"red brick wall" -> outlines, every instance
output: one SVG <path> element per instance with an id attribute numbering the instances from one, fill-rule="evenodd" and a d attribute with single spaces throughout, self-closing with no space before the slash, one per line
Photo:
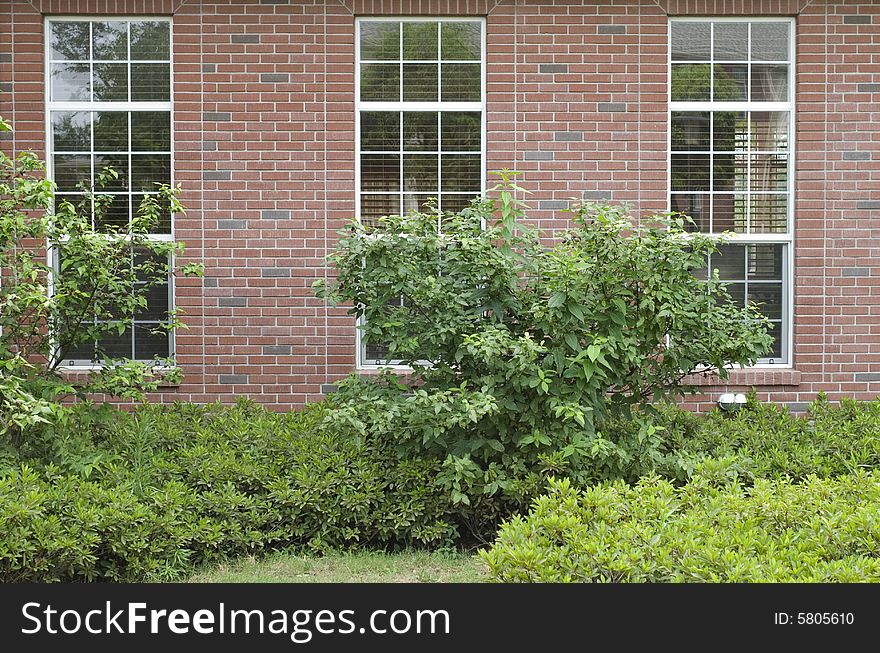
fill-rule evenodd
<path id="1" fill-rule="evenodd" d="M 669 15 L 797 15 L 797 133 L 795 231 L 795 325 L 793 370 L 738 370 L 730 390 L 757 388 L 760 398 L 800 404 L 824 389 L 831 396 L 874 397 L 880 389 L 880 267 L 872 262 L 880 252 L 880 231 L 871 224 L 880 212 L 880 3 L 839 0 L 636 0 L 630 1 L 404 0 L 2 0 L 0 6 L 0 114 L 12 119 L 17 132 L 2 144 L 5 150 L 44 149 L 43 12 L 50 14 L 174 14 L 175 123 L 176 179 L 184 186 L 188 216 L 177 218 L 177 233 L 193 257 L 207 263 L 206 279 L 180 281 L 176 295 L 190 328 L 177 334 L 178 359 L 187 375 L 183 385 L 163 392 L 160 398 L 205 401 L 248 395 L 277 408 L 321 397 L 321 388 L 354 369 L 356 330 L 344 311 L 328 309 L 312 295 L 311 282 L 330 273 L 322 263 L 339 227 L 354 211 L 354 15 L 487 15 L 488 167 L 519 169 L 533 194 L 534 219 L 545 229 L 564 225 L 559 209 L 572 197 L 604 197 L 631 202 L 639 212 L 666 208 L 667 20 Z M 708 385 L 692 406 L 708 408 L 723 388 Z"/>

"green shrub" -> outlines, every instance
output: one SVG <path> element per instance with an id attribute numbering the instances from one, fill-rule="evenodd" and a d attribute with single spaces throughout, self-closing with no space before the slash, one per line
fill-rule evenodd
<path id="1" fill-rule="evenodd" d="M 631 416 L 634 408 L 688 391 L 682 379 L 696 368 L 716 369 L 725 378 L 729 362 L 754 363 L 770 345 L 766 322 L 754 306 L 735 308 L 717 274 L 699 280 L 693 273 L 720 244 L 718 238 L 687 233 L 681 216 L 658 215 L 635 220 L 624 207 L 590 204 L 574 208 L 571 229 L 557 234 L 552 246 L 524 226 L 524 206 L 514 196 L 522 191 L 504 175 L 497 200 L 476 201 L 457 215 L 435 211 L 383 218 L 378 226 L 352 223 L 331 260 L 339 272 L 331 286 L 318 282 L 319 294 L 332 302 L 351 305 L 351 314 L 364 318 L 363 335 L 367 343 L 387 343 L 389 359 L 399 359 L 414 369 L 406 379 L 392 375 L 350 378 L 340 385 L 332 427 L 389 443 L 404 457 L 426 456 L 445 460 L 443 477 L 454 501 L 466 503 L 498 494 L 515 504 L 524 500 L 519 487 L 548 474 L 566 475 L 583 483 L 654 465 L 656 437 L 648 420 L 641 421 L 637 439 L 614 442 L 596 431 L 595 424 L 609 415 Z"/>
<path id="2" fill-rule="evenodd" d="M 778 479 L 802 479 L 812 474 L 826 477 L 847 474 L 860 469 L 873 469 L 880 465 L 880 400 L 860 402 L 845 399 L 838 405 L 831 405 L 821 397 L 811 404 L 808 417 L 793 416 L 783 407 L 750 401 L 744 409 L 733 415 L 716 410 L 704 416 L 698 416 L 678 408 L 669 408 L 662 411 L 657 423 L 663 426 L 663 453 L 654 471 L 665 478 L 685 480 L 696 462 L 706 457 L 735 458 L 744 476 Z M 609 427 L 615 432 L 614 439 L 621 439 L 634 428 L 620 420 Z M 624 478 L 634 481 L 631 475 Z"/>
<path id="3" fill-rule="evenodd" d="M 633 487 L 620 482 L 578 490 L 566 479 L 551 484 L 550 493 L 537 500 L 527 518 L 516 517 L 502 527 L 492 548 L 481 553 L 495 581 L 514 582 L 851 582 L 880 580 L 880 479 L 872 473 L 859 472 L 836 479 L 807 478 L 800 485 L 785 481 L 757 480 L 748 490 L 737 483 L 716 483 L 700 475 L 682 488 L 656 478 L 645 478 Z"/>
<path id="4" fill-rule="evenodd" d="M 30 445 L 32 457 L 0 471 L 0 581 L 113 580 L 124 581 L 173 578 L 202 562 L 290 547 L 329 548 L 394 548 L 448 545 L 456 539 L 459 514 L 435 479 L 440 465 L 428 460 L 400 461 L 394 455 L 336 435 L 318 427 L 323 415 L 320 407 L 280 416 L 244 402 L 236 406 L 143 406 L 131 414 L 84 405 L 73 408 L 69 420 Z"/>

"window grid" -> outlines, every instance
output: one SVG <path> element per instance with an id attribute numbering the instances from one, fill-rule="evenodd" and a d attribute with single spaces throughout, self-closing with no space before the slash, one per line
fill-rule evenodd
<path id="1" fill-rule="evenodd" d="M 47 90 L 46 132 L 49 164 L 46 168 L 51 179 L 56 180 L 56 156 L 88 158 L 89 174 L 82 179 L 92 188 L 96 181 L 99 157 L 112 157 L 124 162 L 126 189 L 96 189 L 96 194 L 127 198 L 127 220 L 136 212 L 141 196 L 157 193 L 135 186 L 135 157 L 168 157 L 164 164 L 165 170 L 158 182 L 173 184 L 173 112 L 171 98 L 173 72 L 171 19 L 159 17 L 136 18 L 132 17 L 109 18 L 54 17 L 46 19 L 46 78 L 49 82 Z M 153 286 L 153 295 L 148 297 L 148 307 L 135 316 L 122 338 L 111 336 L 100 347 L 109 350 L 117 348 L 111 355 L 150 361 L 154 354 L 163 357 L 174 356 L 174 332 L 167 330 L 158 335 L 151 332 L 166 322 L 154 314 L 144 319 L 144 313 L 156 313 L 155 301 L 165 294 L 164 309 L 160 306 L 159 311 L 167 313 L 174 305 L 173 276 L 166 285 Z M 88 24 L 88 58 L 60 58 L 53 55 L 53 29 L 58 24 Z M 86 114 L 89 124 L 88 151 L 54 147 L 55 136 L 54 119 L 65 114 Z M 167 146 L 156 149 L 142 149 L 134 147 L 133 114 L 145 115 L 167 114 Z M 88 97 L 57 100 L 55 96 L 54 72 L 58 64 L 88 66 Z M 132 24 L 145 25 L 162 25 L 167 41 L 158 48 L 167 47 L 167 56 L 148 58 L 132 58 Z M 126 67 L 126 99 L 106 101 L 96 96 L 95 64 L 108 64 Z M 125 24 L 125 59 L 95 57 L 95 24 Z M 124 151 L 110 148 L 96 148 L 96 128 L 98 115 L 125 113 L 126 141 Z M 149 81 L 145 87 L 149 94 L 157 94 L 161 99 L 132 100 L 134 89 L 132 67 L 139 64 L 165 68 L 167 74 L 160 76 L 161 87 Z M 65 365 L 77 367 L 95 366 L 91 354 L 92 346 L 82 345 L 75 351 L 67 352 Z M 169 223 L 159 229 L 165 232 L 151 235 L 156 240 L 173 240 L 173 220 L 170 215 Z M 68 188 L 58 192 L 58 197 L 77 202 L 84 194 Z M 56 270 L 60 269 L 59 252 L 49 252 Z M 94 222 L 94 201 L 92 201 L 93 228 L 100 228 Z"/>
<path id="2" fill-rule="evenodd" d="M 467 18 L 384 17 L 358 19 L 356 45 L 356 167 L 357 189 L 356 218 L 366 223 L 382 215 L 403 213 L 418 208 L 430 197 L 437 197 L 439 210 L 458 210 L 465 207 L 473 197 L 480 195 L 485 187 L 485 25 L 484 20 Z M 444 57 L 444 25 L 466 22 L 479 27 L 479 56 L 474 58 Z M 363 25 L 380 24 L 397 24 L 397 52 L 394 58 L 361 58 Z M 468 66 L 479 70 L 479 95 L 474 87 L 468 100 L 444 99 L 444 74 L 453 72 L 447 65 Z M 479 130 L 478 142 L 469 148 L 447 148 L 444 144 L 444 117 L 472 115 Z M 364 147 L 362 126 L 366 116 L 396 115 L 396 147 Z M 369 65 L 395 65 L 398 79 L 393 95 L 383 94 L 380 99 L 364 99 L 363 71 Z M 408 58 L 405 38 L 408 24 L 437 25 L 437 55 Z M 436 146 L 408 149 L 406 138 L 407 116 L 436 113 Z M 435 66 L 437 81 L 429 99 L 407 99 L 407 66 Z M 386 349 L 381 343 L 364 344 L 359 328 L 357 334 L 358 367 L 399 366 L 397 362 L 384 360 Z M 396 157 L 396 177 L 391 188 L 371 186 L 372 178 L 377 176 L 369 170 L 370 156 L 378 163 L 381 157 Z M 430 158 L 436 159 L 436 181 L 430 188 L 417 184 L 415 188 L 407 185 L 407 164 L 420 161 L 428 168 L 432 179 L 434 168 Z M 477 173 L 473 188 L 459 190 L 449 187 L 456 172 L 456 164 L 460 167 L 459 178 L 469 178 L 468 165 Z M 382 177 L 379 183 L 388 183 L 388 178 Z"/>
<path id="3" fill-rule="evenodd" d="M 729 290 L 742 293 L 744 302 L 761 295 L 772 298 L 766 303 L 775 340 L 773 350 L 758 364 L 791 365 L 792 290 L 794 119 L 794 37 L 791 20 L 784 18 L 695 18 L 670 20 L 670 117 L 669 166 L 670 209 L 688 213 L 678 205 L 684 200 L 692 210 L 699 204 L 700 220 L 694 229 L 706 233 L 733 232 L 723 250 L 738 247 L 743 250 L 744 268 L 738 278 L 722 278 Z M 679 25 L 698 23 L 709 26 L 708 57 L 676 57 L 674 29 Z M 717 25 L 747 24 L 746 60 L 731 58 L 716 58 Z M 717 64 L 745 64 L 744 99 L 716 100 Z M 708 135 L 701 147 L 674 149 L 675 118 L 707 116 Z M 785 59 L 756 57 L 756 48 L 763 46 L 754 39 L 755 26 L 770 27 L 768 23 L 785 26 L 787 45 Z M 675 65 L 708 65 L 709 93 L 691 92 L 682 100 L 682 86 L 678 86 L 679 97 L 674 98 Z M 786 66 L 783 102 L 779 86 L 772 89 L 778 94 L 767 101 L 756 98 L 754 71 L 757 66 Z M 735 114 L 746 126 L 745 135 L 735 128 L 733 146 L 729 149 L 717 148 L 716 115 Z M 755 278 L 753 268 L 758 246 L 774 248 L 781 269 L 778 278 Z M 706 181 L 694 183 L 689 165 L 685 176 L 685 188 L 681 187 L 681 174 L 675 175 L 676 154 L 680 157 L 703 157 L 709 168 Z M 785 113 L 783 139 L 773 142 L 775 149 L 757 132 L 755 114 L 778 118 Z M 729 177 L 717 178 L 718 162 L 729 164 Z M 726 220 L 720 219 L 720 201 L 732 203 Z M 785 184 L 779 184 L 779 161 L 782 157 Z M 708 271 L 716 267 L 717 253 L 706 262 Z M 766 135 L 775 135 L 770 118 Z M 720 189 L 719 184 L 732 179 L 733 185 Z M 784 201 L 784 224 L 778 221 Z"/>

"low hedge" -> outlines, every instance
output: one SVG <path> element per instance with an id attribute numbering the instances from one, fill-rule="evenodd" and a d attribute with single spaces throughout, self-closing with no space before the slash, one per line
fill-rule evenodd
<path id="1" fill-rule="evenodd" d="M 281 416 L 244 403 L 235 407 L 145 406 L 130 415 L 88 406 L 44 443 L 32 442 L 33 457 L 0 470 L 0 581 L 157 580 L 174 578 L 203 562 L 291 547 L 306 547 L 316 550 L 351 547 L 387 548 L 447 545 L 456 539 L 455 514 L 447 495 L 434 481 L 438 468 L 432 461 L 403 461 L 354 441 L 341 439 L 319 427 L 320 408 Z"/>
<path id="2" fill-rule="evenodd" d="M 647 478 L 632 486 L 619 482 L 578 490 L 566 480 L 551 483 L 550 493 L 536 500 L 528 517 L 515 517 L 502 527 L 492 548 L 480 552 L 495 581 L 510 582 L 853 582 L 880 580 L 880 477 L 872 473 L 860 472 L 835 479 L 806 478 L 803 482 L 757 480 L 749 489 L 737 484 L 716 484 L 700 476 L 680 488 L 657 478 Z"/>

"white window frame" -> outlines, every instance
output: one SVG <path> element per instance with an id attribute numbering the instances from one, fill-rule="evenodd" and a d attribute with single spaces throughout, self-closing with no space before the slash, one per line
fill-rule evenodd
<path id="1" fill-rule="evenodd" d="M 440 17 L 426 16 L 364 16 L 355 18 L 355 177 L 356 181 L 355 198 L 355 215 L 357 220 L 361 221 L 361 111 L 403 112 L 408 111 L 437 112 L 445 111 L 481 112 L 481 169 L 480 192 L 485 194 L 487 145 L 486 130 L 486 98 L 487 94 L 486 71 L 486 19 L 482 17 Z M 426 102 L 401 101 L 360 101 L 360 71 L 361 65 L 360 42 L 360 27 L 362 22 L 389 22 L 394 23 L 417 22 L 443 23 L 458 22 L 479 22 L 481 26 L 481 41 L 480 74 L 481 96 L 479 101 L 467 102 L 444 102 L 439 99 L 439 86 L 442 82 L 442 74 L 438 74 L 438 101 Z M 374 370 L 388 368 L 404 371 L 412 368 L 392 361 L 384 364 L 366 357 L 366 346 L 362 339 L 363 317 L 356 324 L 356 367 L 360 370 Z M 438 30 L 438 57 L 437 61 L 419 60 L 407 60 L 406 63 L 435 63 L 440 60 L 440 30 Z M 401 31 L 401 83 L 403 83 L 402 66 L 402 49 L 403 29 Z M 442 170 L 438 170 L 438 181 L 442 179 Z M 401 174 L 404 160 L 401 156 Z M 463 63 L 476 63 L 472 60 Z"/>
<path id="2" fill-rule="evenodd" d="M 168 111 L 170 123 L 170 169 L 171 185 L 174 185 L 175 160 L 174 115 L 174 41 L 173 18 L 169 16 L 135 15 L 88 15 L 65 16 L 61 15 L 46 16 L 44 20 L 44 41 L 45 117 L 44 132 L 46 136 L 46 177 L 54 182 L 54 147 L 51 116 L 53 111 L 163 111 Z M 138 21 L 165 22 L 169 24 L 169 84 L 170 94 L 168 102 L 110 102 L 51 101 L 51 71 L 53 61 L 51 57 L 51 24 L 57 22 L 134 22 Z M 103 364 L 70 359 L 58 367 L 62 370 L 84 371 L 101 369 Z M 151 240 L 171 242 L 175 240 L 175 220 L 172 214 L 170 232 L 166 234 L 150 234 Z M 168 287 L 168 310 L 173 311 L 175 307 L 175 276 L 170 273 Z M 169 358 L 176 359 L 176 330 L 172 329 L 168 331 Z M 57 270 L 57 251 L 47 246 L 47 262 L 51 270 Z M 50 274 L 47 285 L 50 296 L 54 291 L 54 274 Z M 141 60 L 133 60 L 129 57 L 125 60 L 127 64 L 137 63 Z M 94 141 L 88 155 L 94 156 Z M 172 254 L 170 262 L 173 268 L 175 258 Z M 90 55 L 89 64 L 95 63 Z M 151 60 L 142 63 L 158 63 Z"/>
<path id="3" fill-rule="evenodd" d="M 668 104 L 667 127 L 667 208 L 671 211 L 672 191 L 672 113 L 683 111 L 761 111 L 787 111 L 789 115 L 787 211 L 787 231 L 783 233 L 747 233 L 731 235 L 725 244 L 783 244 L 782 334 L 782 362 L 767 358 L 763 358 L 749 368 L 774 369 L 789 369 L 793 367 L 794 295 L 794 240 L 796 159 L 796 100 L 795 96 L 796 58 L 796 19 L 788 16 L 718 16 L 676 17 L 668 19 L 667 50 L 667 90 Z M 673 101 L 671 97 L 672 85 L 672 24 L 685 22 L 704 23 L 746 22 L 750 24 L 765 22 L 787 23 L 789 27 L 788 78 L 788 102 L 717 101 Z M 714 37 L 710 37 L 710 62 L 699 62 L 714 65 Z M 751 88 L 751 72 L 746 87 Z M 710 179 L 709 194 L 714 194 Z M 749 62 L 751 62 L 751 46 L 749 42 Z M 751 166 L 751 157 L 747 157 L 748 166 Z M 751 27 L 748 35 L 751 42 Z M 674 63 L 689 63 L 684 60 Z"/>

